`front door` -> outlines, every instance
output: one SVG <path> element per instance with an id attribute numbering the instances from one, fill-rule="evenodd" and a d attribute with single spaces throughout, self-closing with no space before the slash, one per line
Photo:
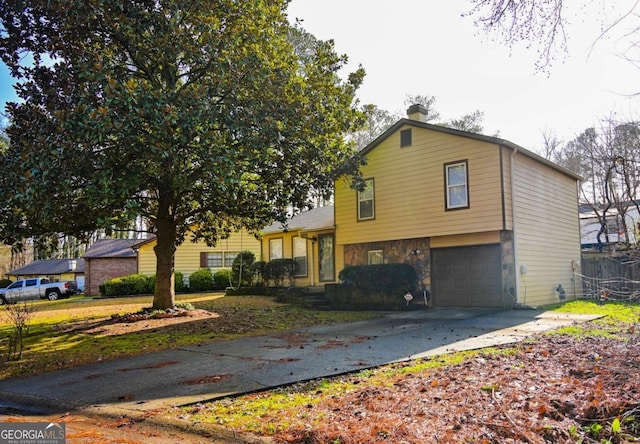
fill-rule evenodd
<path id="1" fill-rule="evenodd" d="M 331 282 L 335 281 L 335 259 L 334 238 L 333 234 L 318 235 L 319 253 L 319 280 L 322 282 Z"/>

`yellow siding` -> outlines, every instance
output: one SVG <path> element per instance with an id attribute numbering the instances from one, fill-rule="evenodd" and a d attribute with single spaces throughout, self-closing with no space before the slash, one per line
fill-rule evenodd
<path id="1" fill-rule="evenodd" d="M 518 281 L 518 302 L 533 306 L 557 302 L 558 298 L 555 288 L 561 283 L 569 298 L 574 295 L 573 265 L 580 262 L 580 243 L 579 220 L 577 204 L 577 181 L 557 171 L 544 167 L 530 158 L 517 154 L 514 157 L 514 209 L 516 269 Z"/>
<path id="2" fill-rule="evenodd" d="M 335 194 L 336 245 L 399 239 L 407 239 L 501 230 L 503 222 L 501 193 L 500 152 L 497 145 L 412 126 L 413 138 L 412 146 L 399 148 L 399 137 L 389 137 L 367 155 L 367 165 L 362 168 L 363 178 L 373 178 L 375 182 L 375 220 L 357 222 L 357 193 L 345 182 L 337 182 Z M 445 194 L 444 163 L 468 160 L 469 190 L 470 208 L 445 212 Z"/>
<path id="3" fill-rule="evenodd" d="M 492 232 L 474 233 L 459 235 L 434 237 L 430 239 L 430 248 L 438 248 L 479 245 L 500 243 L 501 239 L 500 232 Z"/>
<path id="4" fill-rule="evenodd" d="M 232 233 L 228 239 L 221 240 L 216 246 L 210 247 L 204 242 L 191 242 L 188 235 L 186 241 L 177 248 L 175 259 L 175 270 L 182 273 L 186 280 L 194 272 L 200 269 L 200 253 L 205 252 L 231 252 L 252 251 L 255 255 L 257 260 L 261 257 L 260 242 L 253 235 L 244 230 L 241 232 Z M 155 239 L 140 246 L 138 253 L 138 273 L 148 275 L 156 274 L 156 260 L 154 248 L 156 244 Z M 220 268 L 212 268 L 212 271 L 216 272 Z"/>
<path id="5" fill-rule="evenodd" d="M 312 242 L 311 238 L 318 238 L 319 235 L 328 234 L 334 234 L 334 230 L 322 230 L 318 231 L 311 231 L 303 233 L 308 238 L 307 245 L 307 276 L 300 276 L 295 278 L 295 285 L 299 286 L 322 285 L 329 282 L 319 280 L 319 251 L 318 242 Z M 272 239 L 282 239 L 283 249 L 283 258 L 293 258 L 293 238 L 299 236 L 299 232 L 293 231 L 291 232 L 282 232 L 264 235 L 262 239 L 262 260 L 266 262 L 270 260 L 269 246 Z M 343 247 L 334 245 L 335 251 L 334 263 L 335 267 L 335 278 L 334 282 L 337 282 L 337 276 L 339 272 L 344 266 L 344 251 Z"/>

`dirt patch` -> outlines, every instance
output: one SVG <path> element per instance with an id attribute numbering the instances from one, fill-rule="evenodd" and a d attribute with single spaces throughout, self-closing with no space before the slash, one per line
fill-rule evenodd
<path id="1" fill-rule="evenodd" d="M 89 334 L 98 334 L 104 336 L 121 335 L 143 331 L 164 328 L 170 326 L 177 326 L 195 321 L 218 318 L 218 314 L 206 310 L 194 309 L 192 310 L 177 310 L 173 313 L 159 314 L 147 314 L 139 313 L 120 315 L 112 315 L 110 318 L 97 321 L 95 326 L 85 329 L 85 332 Z"/>

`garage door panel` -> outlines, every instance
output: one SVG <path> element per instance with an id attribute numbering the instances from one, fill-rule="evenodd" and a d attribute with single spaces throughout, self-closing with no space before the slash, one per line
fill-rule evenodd
<path id="1" fill-rule="evenodd" d="M 479 246 L 439 249 L 432 250 L 432 285 L 434 305 L 439 306 L 502 306 L 501 285 L 500 246 L 496 244 Z"/>

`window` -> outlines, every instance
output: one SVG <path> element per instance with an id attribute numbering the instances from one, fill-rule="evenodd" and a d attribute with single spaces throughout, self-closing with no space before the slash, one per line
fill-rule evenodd
<path id="1" fill-rule="evenodd" d="M 278 259 L 283 258 L 283 241 L 281 237 L 277 239 L 269 239 L 269 260 Z"/>
<path id="2" fill-rule="evenodd" d="M 208 252 L 210 253 L 205 253 L 205 255 L 206 261 L 205 266 L 209 268 L 219 268 L 223 267 L 223 256 L 222 252 Z"/>
<path id="3" fill-rule="evenodd" d="M 364 179 L 364 189 L 357 192 L 358 200 L 358 220 L 364 220 L 373 219 L 375 215 L 374 204 L 374 179 Z"/>
<path id="4" fill-rule="evenodd" d="M 240 253 L 238 252 L 225 252 L 224 255 L 224 267 L 227 268 L 231 268 L 235 259 Z"/>
<path id="5" fill-rule="evenodd" d="M 236 252 L 202 252 L 201 255 L 200 266 L 203 268 L 231 268 L 233 264 L 234 259 L 240 253 Z"/>
<path id="6" fill-rule="evenodd" d="M 25 281 L 25 287 L 37 286 L 37 279 L 29 279 Z"/>
<path id="7" fill-rule="evenodd" d="M 405 129 L 400 132 L 400 147 L 404 147 L 413 145 L 412 144 L 412 133 L 411 129 Z"/>
<path id="8" fill-rule="evenodd" d="M 446 210 L 469 208 L 468 183 L 467 161 L 462 161 L 449 164 L 445 164 L 446 200 Z"/>
<path id="9" fill-rule="evenodd" d="M 300 237 L 293 237 L 293 257 L 296 264 L 296 271 L 295 276 L 300 277 L 308 275 L 307 266 L 307 239 Z"/>
<path id="10" fill-rule="evenodd" d="M 369 251 L 368 252 L 368 263 L 369 265 L 376 264 L 383 264 L 384 258 L 383 254 L 383 250 L 371 250 Z"/>

